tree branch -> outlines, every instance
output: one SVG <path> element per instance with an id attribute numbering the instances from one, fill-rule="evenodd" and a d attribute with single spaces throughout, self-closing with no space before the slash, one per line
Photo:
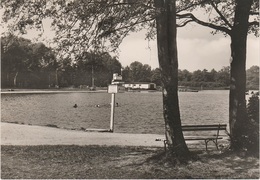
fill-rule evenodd
<path id="1" fill-rule="evenodd" d="M 211 23 L 205 22 L 198 19 L 191 13 L 188 13 L 184 14 L 176 14 L 176 17 L 180 19 L 185 18 L 190 19 L 189 22 L 193 22 L 192 21 L 197 23 L 203 26 L 209 27 L 216 30 L 222 31 L 228 34 L 229 35 L 231 35 L 231 30 L 225 27 L 216 25 Z M 186 22 L 185 24 L 187 24 Z"/>
<path id="2" fill-rule="evenodd" d="M 179 27 L 183 27 L 189 23 L 189 22 L 193 22 L 193 20 L 188 20 L 186 21 L 181 24 L 176 24 L 178 28 Z"/>
<path id="3" fill-rule="evenodd" d="M 259 22 L 257 21 L 252 21 L 254 22 L 249 22 L 249 26 L 258 26 L 259 28 Z"/>
<path id="4" fill-rule="evenodd" d="M 259 12 L 256 12 L 250 11 L 250 15 L 259 15 Z"/>
<path id="5" fill-rule="evenodd" d="M 111 33 L 114 32 L 124 29 L 127 29 L 139 24 L 154 20 L 156 18 L 152 17 L 150 19 L 146 19 L 141 21 L 137 21 L 141 18 L 138 18 L 138 20 L 131 24 L 126 26 L 122 26 L 112 30 Z"/>
<path id="6" fill-rule="evenodd" d="M 216 5 L 215 5 L 213 1 L 211 1 L 211 4 L 215 10 L 219 15 L 222 20 L 231 28 L 232 28 L 232 26 L 228 21 L 219 10 Z"/>
<path id="7" fill-rule="evenodd" d="M 181 9 L 177 10 L 176 9 L 176 13 L 181 13 L 179 12 L 187 10 L 195 6 L 197 6 L 207 2 L 210 2 L 210 0 L 202 0 L 202 1 L 197 3 L 193 3 L 190 5 Z"/>
<path id="8" fill-rule="evenodd" d="M 111 1 L 107 4 L 109 4 L 109 6 L 120 6 L 129 5 L 133 5 L 137 6 L 135 5 L 140 5 L 140 2 L 117 2 Z M 151 5 L 151 3 L 152 5 L 151 0 L 150 0 L 145 4 L 146 3 L 142 3 L 142 6 L 146 7 L 148 9 L 156 9 Z M 94 2 L 94 3 L 103 4 L 103 3 Z"/>

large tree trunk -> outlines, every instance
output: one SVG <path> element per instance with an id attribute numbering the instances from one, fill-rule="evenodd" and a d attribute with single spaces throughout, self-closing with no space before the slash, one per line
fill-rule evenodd
<path id="1" fill-rule="evenodd" d="M 237 3 L 235 11 L 234 25 L 232 29 L 231 38 L 231 75 L 230 96 L 229 115 L 229 119 L 231 139 L 231 148 L 236 151 L 243 150 L 243 137 L 245 130 L 247 117 L 246 108 L 245 92 L 246 90 L 246 52 L 247 40 L 248 26 L 249 12 L 252 4 L 252 0 L 237 0 L 236 3 Z"/>
<path id="2" fill-rule="evenodd" d="M 179 158 L 190 158 L 190 153 L 186 144 L 184 138 L 181 127 L 181 123 L 179 107 L 178 92 L 178 69 L 177 46 L 176 35 L 177 31 L 176 26 L 176 13 L 175 0 L 155 0 L 155 6 L 158 13 L 156 17 L 157 33 L 157 37 L 158 55 L 160 67 L 162 72 L 163 94 L 163 109 L 165 122 L 165 126 L 166 138 L 168 142 L 168 146 L 169 152 L 175 155 Z"/>

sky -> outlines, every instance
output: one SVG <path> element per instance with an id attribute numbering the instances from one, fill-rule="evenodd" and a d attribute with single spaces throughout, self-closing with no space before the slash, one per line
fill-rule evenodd
<path id="1" fill-rule="evenodd" d="M 230 40 L 229 36 L 225 37 L 223 34 L 219 34 L 215 35 L 210 34 L 211 30 L 210 28 L 204 27 L 193 23 L 177 29 L 177 43 L 178 53 L 179 69 L 183 70 L 186 69 L 191 72 L 199 69 L 201 70 L 206 69 L 209 71 L 213 69 L 213 68 L 218 71 L 225 66 L 230 66 Z M 123 67 L 129 66 L 132 62 L 137 61 L 141 62 L 142 64 L 146 64 L 150 65 L 152 69 L 159 67 L 157 52 L 156 40 L 152 41 L 145 40 L 145 30 L 137 33 L 133 33 L 128 36 L 124 39 L 122 43 L 119 47 L 119 54 L 118 59 Z M 247 69 L 254 65 L 259 65 L 259 38 L 249 34 L 247 44 L 247 60 L 246 67 Z M 51 32 L 50 23 L 46 20 L 44 27 L 45 37 L 51 38 L 55 35 Z M 23 37 L 30 39 L 37 36 L 37 31 L 32 31 Z M 5 31 L 5 28 L 1 27 L 1 31 Z"/>
<path id="2" fill-rule="evenodd" d="M 214 68 L 215 70 L 219 70 L 225 66 L 229 66 L 231 53 L 230 52 L 230 40 L 229 36 L 226 37 L 222 34 L 213 35 L 209 33 L 213 30 L 208 28 L 197 25 L 189 25 L 186 27 L 178 28 L 177 33 L 177 43 L 178 53 L 179 69 L 186 69 L 192 72 L 199 69 L 201 70 L 206 69 L 210 71 Z M 132 34 L 126 38 L 120 46 L 119 60 L 124 67 L 131 64 L 131 62 L 138 61 L 144 64 L 150 65 L 153 69 L 159 67 L 157 54 L 157 50 L 156 41 L 152 41 L 148 42 L 145 38 L 145 34 L 146 33 L 142 32 Z M 253 37 L 255 36 L 249 34 L 247 44 L 247 69 L 254 65 L 259 65 L 259 38 Z"/>

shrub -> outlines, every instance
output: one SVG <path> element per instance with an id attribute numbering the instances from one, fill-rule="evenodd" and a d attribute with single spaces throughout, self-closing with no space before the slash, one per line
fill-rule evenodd
<path id="1" fill-rule="evenodd" d="M 249 102 L 247 108 L 247 109 L 249 120 L 255 123 L 259 124 L 259 99 L 258 94 L 254 94 L 249 98 Z"/>
<path id="2" fill-rule="evenodd" d="M 244 144 L 246 149 L 248 153 L 253 154 L 259 155 L 259 98 L 257 94 L 253 94 L 250 98 L 247 107 L 247 115 L 248 115 L 246 132 Z"/>

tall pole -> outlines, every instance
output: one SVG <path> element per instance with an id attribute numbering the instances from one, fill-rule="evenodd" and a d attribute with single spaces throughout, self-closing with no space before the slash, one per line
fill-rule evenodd
<path id="1" fill-rule="evenodd" d="M 56 68 L 56 87 L 60 86 L 58 84 L 58 68 Z"/>
<path id="2" fill-rule="evenodd" d="M 110 126 L 110 131 L 113 132 L 114 130 L 114 118 L 115 104 L 115 93 L 112 93 L 111 96 L 111 111 Z"/>
<path id="3" fill-rule="evenodd" d="M 94 69 L 92 64 L 92 86 L 94 89 Z"/>

